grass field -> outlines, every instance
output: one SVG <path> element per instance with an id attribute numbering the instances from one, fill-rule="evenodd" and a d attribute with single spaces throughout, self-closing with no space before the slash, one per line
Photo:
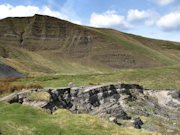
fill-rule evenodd
<path id="1" fill-rule="evenodd" d="M 91 83 L 107 84 L 116 83 L 133 83 L 143 85 L 144 88 L 155 88 L 176 89 L 180 89 L 180 66 L 168 66 L 170 67 L 165 67 L 149 69 L 140 69 L 126 70 L 122 70 L 114 72 L 101 74 L 92 74 L 72 75 L 53 75 L 25 78 L 20 79 L 15 82 L 11 82 L 14 84 L 36 84 L 38 83 L 44 87 L 67 87 L 69 82 L 73 82 L 74 83 L 78 86 L 85 86 L 90 84 Z"/>
<path id="2" fill-rule="evenodd" d="M 8 105 L 4 103 L 0 102 L 0 131 L 5 135 L 51 135 L 86 135 L 110 135 L 108 134 L 115 135 L 121 135 L 119 134 L 128 135 L 151 135 L 156 133 L 135 129 L 123 127 L 123 128 L 118 126 L 118 125 L 101 120 L 99 118 L 85 114 L 73 114 L 67 110 L 65 110 L 61 109 L 57 111 L 52 115 L 45 112 L 45 110 L 41 109 L 37 109 L 26 105 L 16 104 L 16 103 Z"/>

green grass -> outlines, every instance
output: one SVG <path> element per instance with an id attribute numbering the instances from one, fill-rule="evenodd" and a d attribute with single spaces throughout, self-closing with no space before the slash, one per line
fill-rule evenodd
<path id="1" fill-rule="evenodd" d="M 22 73 L 26 74 L 30 76 L 35 76 L 41 74 L 82 74 L 99 73 L 109 71 L 108 69 L 99 67 L 98 68 L 85 65 L 81 64 L 77 61 L 69 59 L 62 58 L 56 55 L 57 52 L 52 51 L 48 51 L 34 52 L 30 51 L 17 47 L 12 46 L 10 47 L 4 47 L 2 46 L 4 48 L 7 50 L 9 57 L 10 58 L 6 58 L 0 57 L 0 61 L 14 68 L 18 71 Z"/>
<path id="2" fill-rule="evenodd" d="M 120 83 L 133 83 L 143 85 L 144 88 L 155 88 L 176 89 L 180 89 L 180 79 L 179 81 L 180 75 L 180 66 L 168 66 L 170 67 L 165 67 L 149 69 L 140 69 L 126 70 L 122 70 L 110 73 L 98 74 L 94 74 L 74 75 L 53 75 L 34 77 L 36 78 L 19 79 L 18 82 L 14 82 L 12 83 L 19 84 L 31 84 L 38 83 L 42 85 L 44 87 L 67 87 L 69 82 L 72 82 L 76 84 L 76 86 L 84 86 L 89 85 L 90 82 L 103 84 Z"/>
<path id="3" fill-rule="evenodd" d="M 45 110 L 41 109 L 34 108 L 26 105 L 23 105 L 15 103 L 13 104 L 7 105 L 4 103 L 0 102 L 0 131 L 2 131 L 3 135 L 51 135 L 60 135 L 58 134 L 67 135 L 110 135 L 108 134 L 114 135 L 118 134 L 119 135 L 121 134 L 126 135 L 135 135 L 133 134 L 142 135 L 149 135 L 154 134 L 156 133 L 146 131 L 144 130 L 140 130 L 128 128 L 123 127 L 125 128 L 119 127 L 119 126 L 112 123 L 109 123 L 98 118 L 87 114 L 73 114 L 66 110 L 60 110 L 56 111 L 53 115 L 46 113 Z"/>
<path id="4" fill-rule="evenodd" d="M 167 66 L 178 64 L 178 62 L 174 61 L 175 60 L 169 58 L 159 51 L 156 51 L 155 48 L 150 48 L 146 46 L 146 42 L 145 44 L 143 44 L 133 41 L 130 39 L 123 38 L 120 34 L 121 33 L 114 30 L 98 29 L 98 34 L 99 34 L 113 42 L 114 42 L 122 46 L 124 46 L 137 51 L 143 54 L 153 58 L 160 62 L 162 65 Z M 128 35 L 127 33 L 126 35 Z"/>
<path id="5" fill-rule="evenodd" d="M 29 97 L 26 98 L 27 101 L 45 101 L 49 102 L 51 97 L 50 98 L 50 94 L 46 92 L 33 92 L 35 93 L 31 93 Z"/>

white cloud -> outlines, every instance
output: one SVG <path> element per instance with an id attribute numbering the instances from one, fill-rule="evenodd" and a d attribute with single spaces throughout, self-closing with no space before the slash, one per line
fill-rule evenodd
<path id="1" fill-rule="evenodd" d="M 166 6 L 174 3 L 180 1 L 178 0 L 152 0 L 152 1 L 161 6 Z"/>
<path id="2" fill-rule="evenodd" d="M 159 19 L 159 15 L 156 11 L 152 10 L 142 11 L 136 10 L 138 9 L 134 10 L 133 9 L 128 11 L 127 21 L 131 22 L 132 23 L 142 23 L 148 26 L 150 26 L 154 24 L 155 24 L 155 22 Z"/>
<path id="3" fill-rule="evenodd" d="M 179 11 L 175 12 L 172 12 L 168 14 L 161 17 L 157 23 L 158 26 L 165 31 L 180 31 L 180 8 Z"/>
<path id="4" fill-rule="evenodd" d="M 77 25 L 82 25 L 82 23 L 80 21 L 72 20 L 72 23 L 79 24 Z"/>
<path id="5" fill-rule="evenodd" d="M 125 19 L 125 17 L 117 14 L 116 11 L 112 10 L 110 10 L 106 11 L 107 12 L 101 14 L 93 13 L 92 14 L 90 20 L 90 25 L 94 27 L 99 27 L 110 28 L 114 28 L 122 30 L 130 29 L 132 27 Z"/>
<path id="6" fill-rule="evenodd" d="M 33 16 L 34 14 L 38 14 L 47 15 L 55 17 L 62 19 L 65 19 L 73 22 L 79 24 L 81 24 L 81 22 L 76 20 L 70 19 L 69 18 L 69 17 L 64 14 L 60 13 L 61 12 L 51 10 L 51 9 L 46 6 L 44 6 L 41 8 L 34 6 L 21 6 L 23 5 L 15 6 L 15 7 L 11 5 L 7 4 L 3 5 L 0 5 L 0 13 L 3 13 L 1 14 L 0 15 L 0 19 L 7 17 L 18 17 L 29 16 Z"/>
<path id="7" fill-rule="evenodd" d="M 0 5 L 0 9 L 1 15 L 0 13 L 0 18 L 10 17 L 11 15 L 11 17 L 18 16 L 29 16 L 33 15 L 39 11 L 40 9 L 38 7 L 30 6 L 24 7 L 26 6 L 20 6 L 22 5 L 14 7 L 8 4 L 5 5 Z"/>
<path id="8" fill-rule="evenodd" d="M 21 5 L 14 7 L 8 4 L 4 5 L 0 5 L 0 12 L 4 14 L 0 14 L 0 18 L 11 17 L 18 17 L 27 16 L 31 16 L 35 14 L 40 14 L 52 16 L 64 19 L 67 18 L 66 16 L 56 11 L 54 11 L 50 10 L 47 6 L 44 6 L 40 9 L 39 7 L 33 6 L 23 6 Z"/>

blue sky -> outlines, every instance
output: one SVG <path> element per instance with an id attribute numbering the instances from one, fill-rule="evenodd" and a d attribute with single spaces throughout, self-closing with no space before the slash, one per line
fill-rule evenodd
<path id="1" fill-rule="evenodd" d="M 37 14 L 41 14 L 53 16 L 62 19 L 70 21 L 78 24 L 95 27 L 107 28 L 111 28 L 128 33 L 139 35 L 146 37 L 180 42 L 180 0 L 0 0 L 0 20 L 6 17 L 15 16 L 32 16 L 37 13 Z"/>

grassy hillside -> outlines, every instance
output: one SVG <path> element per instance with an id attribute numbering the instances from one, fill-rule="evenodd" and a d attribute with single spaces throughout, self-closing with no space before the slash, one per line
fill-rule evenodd
<path id="1" fill-rule="evenodd" d="M 104 71 L 108 71 L 109 70 L 102 67 L 97 68 L 86 65 L 83 65 L 75 61 L 64 58 L 63 58 L 56 56 L 56 52 L 54 51 L 46 51 L 36 52 L 28 51 L 24 49 L 12 46 L 10 47 L 5 47 L 0 45 L 0 47 L 4 48 L 5 49 L 8 56 L 8 58 L 6 58 L 0 57 L 0 61 L 12 67 L 21 72 L 29 75 L 30 76 L 35 76 L 39 75 L 44 74 L 44 75 L 49 73 L 54 74 L 80 74 L 94 73 L 99 73 Z"/>
<path id="2" fill-rule="evenodd" d="M 7 18 L 0 21 L 0 61 L 5 63 L 24 73 L 28 74 L 32 76 L 44 74 L 78 74 L 101 73 L 122 69 L 143 69 L 166 66 L 179 65 L 180 63 L 180 43 L 165 41 L 150 39 L 120 32 L 115 30 L 107 29 L 99 29 L 76 25 L 66 21 L 47 16 L 36 15 L 32 17 L 16 18 Z"/>
<path id="3" fill-rule="evenodd" d="M 90 84 L 91 83 L 101 84 L 122 83 L 127 83 L 131 84 L 133 83 L 143 85 L 144 88 L 153 88 L 178 89 L 180 88 L 180 80 L 179 82 L 180 74 L 180 66 L 168 66 L 170 67 L 165 67 L 149 69 L 137 69 L 125 70 L 117 71 L 109 73 L 93 74 L 72 75 L 43 75 L 38 77 L 34 77 L 18 79 L 17 81 L 11 83 L 16 84 L 40 84 L 44 87 L 67 87 L 69 82 L 73 82 L 78 86 L 85 86 Z"/>
<path id="4" fill-rule="evenodd" d="M 139 52 L 155 59 L 163 65 L 165 66 L 172 65 L 176 64 L 180 62 L 179 52 L 180 48 L 180 44 L 178 43 L 173 42 L 165 41 L 150 39 L 138 36 L 135 35 L 122 33 L 114 30 L 102 29 L 100 29 L 101 33 L 102 33 L 108 38 L 112 41 L 129 48 L 135 50 Z M 174 60 L 173 58 L 171 55 L 174 55 Z"/>
<path id="5" fill-rule="evenodd" d="M 66 135 L 85 135 L 83 134 L 90 135 L 110 135 L 108 134 L 114 135 L 119 134 L 128 135 L 132 135 L 136 134 L 141 135 L 150 135 L 155 134 L 155 133 L 142 130 L 127 128 L 122 128 L 115 124 L 106 122 L 96 117 L 88 115 L 89 114 L 73 114 L 66 110 L 61 110 L 61 109 L 57 111 L 52 115 L 47 113 L 42 109 L 38 109 L 28 106 L 14 103 L 14 104 L 7 105 L 7 104 L 0 102 L 0 130 L 3 134 L 4 135 L 19 135 L 17 134 L 24 135 L 38 135 L 36 134 L 46 135 L 50 134 L 53 135 L 57 135 L 61 134 Z"/>

